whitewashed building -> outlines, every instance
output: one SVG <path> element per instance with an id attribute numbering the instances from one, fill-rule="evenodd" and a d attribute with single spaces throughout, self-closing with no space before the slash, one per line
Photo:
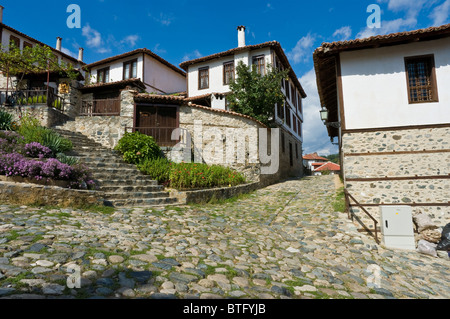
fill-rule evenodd
<path id="1" fill-rule="evenodd" d="M 86 65 L 90 75 L 90 85 L 107 84 L 133 80 L 138 80 L 144 84 L 145 89 L 148 93 L 163 94 L 171 94 L 186 91 L 186 77 L 185 72 L 149 50 L 144 48 L 135 50 Z"/>
<path id="2" fill-rule="evenodd" d="M 450 219 L 450 89 L 450 23 L 443 26 L 343 42 L 325 43 L 314 52 L 314 59 L 320 97 L 323 108 L 328 111 L 327 125 L 330 138 L 338 138 L 344 179 L 347 190 L 357 201 L 376 216 L 381 205 L 410 205 L 417 211 L 425 211 L 443 227 Z"/>
<path id="3" fill-rule="evenodd" d="M 286 160 L 283 164 L 295 175 L 302 170 L 302 155 L 303 133 L 302 129 L 304 120 L 302 102 L 307 96 L 289 62 L 279 42 L 274 41 L 253 45 L 246 45 L 245 34 L 246 30 L 245 26 L 238 26 L 238 47 L 222 52 L 181 63 L 180 67 L 187 72 L 187 101 L 215 109 L 229 111 L 227 96 L 230 92 L 230 81 L 236 77 L 236 68 L 241 60 L 246 66 L 255 65 L 259 74 L 265 75 L 270 66 L 281 70 L 289 69 L 289 79 L 282 82 L 282 92 L 285 97 L 285 105 L 274 105 L 274 118 L 276 123 L 281 129 L 281 158 Z"/>

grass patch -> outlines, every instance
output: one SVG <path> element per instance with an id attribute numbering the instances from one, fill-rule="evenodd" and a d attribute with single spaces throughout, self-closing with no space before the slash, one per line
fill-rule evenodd
<path id="1" fill-rule="evenodd" d="M 336 196 L 332 205 L 335 212 L 345 212 L 346 207 L 345 198 L 344 188 L 340 188 Z"/>

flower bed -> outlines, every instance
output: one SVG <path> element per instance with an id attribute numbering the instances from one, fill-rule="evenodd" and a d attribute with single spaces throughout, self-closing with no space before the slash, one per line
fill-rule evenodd
<path id="1" fill-rule="evenodd" d="M 35 183 L 45 185 L 53 185 L 58 184 L 59 186 L 77 189 L 95 189 L 95 183 L 90 176 L 88 168 L 79 164 L 71 165 L 63 163 L 53 156 L 54 152 L 51 149 L 36 142 L 25 144 L 23 136 L 15 132 L 7 131 L 0 131 L 0 175 L 18 181 Z"/>

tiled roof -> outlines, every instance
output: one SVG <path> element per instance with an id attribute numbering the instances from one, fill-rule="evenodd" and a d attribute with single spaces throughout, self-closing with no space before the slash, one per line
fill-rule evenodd
<path id="1" fill-rule="evenodd" d="M 132 78 L 134 79 L 129 79 L 120 81 L 104 83 L 97 83 L 89 85 L 83 86 L 85 87 L 80 88 L 80 90 L 84 90 L 88 89 L 99 88 L 109 87 L 116 86 L 124 87 L 128 85 L 134 85 L 140 87 L 144 89 L 145 87 L 144 83 L 139 79 L 137 78 Z"/>
<path id="2" fill-rule="evenodd" d="M 321 160 L 326 162 L 330 160 L 328 159 L 327 159 L 318 155 L 317 153 L 312 153 L 314 154 L 308 154 L 304 156 L 303 157 L 304 160 Z"/>
<path id="3" fill-rule="evenodd" d="M 340 165 L 330 162 L 328 162 L 315 170 L 315 172 L 328 171 L 340 171 L 341 169 Z"/>
<path id="4" fill-rule="evenodd" d="M 183 104 L 185 99 L 184 96 L 178 95 L 161 95 L 155 94 L 142 93 L 135 95 L 135 100 L 139 100 L 160 101 L 165 101 L 176 102 L 180 105 Z"/>
<path id="5" fill-rule="evenodd" d="M 292 80 L 299 90 L 303 98 L 306 98 L 307 96 L 304 90 L 299 81 L 297 76 L 293 70 L 285 53 L 279 42 L 275 41 L 267 42 L 255 45 L 246 45 L 248 46 L 234 48 L 227 51 L 220 52 L 215 54 L 192 60 L 183 62 L 179 66 L 187 72 L 189 66 L 195 64 L 204 62 L 219 58 L 228 56 L 233 55 L 237 53 L 249 50 L 255 50 L 268 47 L 272 48 L 276 51 L 278 56 L 283 64 L 285 66 L 290 69 L 290 76 Z"/>
<path id="6" fill-rule="evenodd" d="M 185 72 L 156 54 L 152 52 L 152 51 L 145 48 L 141 48 L 143 49 L 138 49 L 118 55 L 101 60 L 87 65 L 87 68 L 91 69 L 94 67 L 104 64 L 108 63 L 131 56 L 142 53 L 146 54 L 154 58 L 163 64 L 167 66 L 180 74 L 184 76 L 186 76 Z"/>
<path id="7" fill-rule="evenodd" d="M 71 56 L 61 51 L 59 51 L 52 47 L 21 32 L 9 26 L 2 23 L 0 23 L 0 29 L 4 28 L 20 36 L 29 40 L 30 41 L 40 45 L 44 47 L 48 47 L 52 49 L 52 51 L 56 52 L 62 56 L 66 58 L 82 65 L 86 65 L 87 64 L 83 62 L 78 60 L 78 59 Z"/>
<path id="8" fill-rule="evenodd" d="M 438 27 L 432 27 L 404 32 L 393 33 L 385 35 L 379 35 L 366 38 L 328 43 L 324 43 L 316 50 L 315 54 L 325 53 L 326 54 L 334 53 L 337 51 L 361 49 L 376 46 L 384 45 L 401 44 L 406 41 L 407 42 L 426 39 L 432 39 L 450 36 L 450 24 L 446 24 Z"/>

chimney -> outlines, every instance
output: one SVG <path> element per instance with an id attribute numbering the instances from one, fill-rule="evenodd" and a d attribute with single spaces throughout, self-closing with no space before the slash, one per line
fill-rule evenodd
<path id="1" fill-rule="evenodd" d="M 57 37 L 57 39 L 56 50 L 61 51 L 62 42 L 62 38 L 61 37 Z"/>
<path id="2" fill-rule="evenodd" d="M 0 5 L 0 23 L 3 23 L 3 13 L 4 7 Z"/>
<path id="3" fill-rule="evenodd" d="M 83 48 L 79 48 L 78 60 L 82 62 L 83 60 L 83 56 L 84 50 Z"/>
<path id="4" fill-rule="evenodd" d="M 246 46 L 245 35 L 246 27 L 244 26 L 238 26 L 237 31 L 238 29 L 238 47 L 244 47 Z"/>

